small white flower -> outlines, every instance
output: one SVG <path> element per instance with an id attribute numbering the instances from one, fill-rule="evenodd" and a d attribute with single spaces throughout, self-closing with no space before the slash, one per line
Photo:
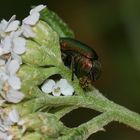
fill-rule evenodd
<path id="1" fill-rule="evenodd" d="M 15 75 L 13 75 L 9 77 L 8 80 L 9 85 L 15 90 L 19 90 L 21 87 L 21 83 L 20 78 Z"/>
<path id="2" fill-rule="evenodd" d="M 61 94 L 61 89 L 57 83 L 56 83 L 54 87 L 53 88 L 52 92 L 53 96 L 60 96 Z"/>
<path id="3" fill-rule="evenodd" d="M 0 67 L 4 66 L 5 64 L 5 60 L 1 59 L 0 60 Z"/>
<path id="4" fill-rule="evenodd" d="M 0 43 L 0 55 L 1 57 L 4 53 L 2 45 Z"/>
<path id="5" fill-rule="evenodd" d="M 10 120 L 14 123 L 17 123 L 19 120 L 19 115 L 16 109 L 14 109 L 11 111 L 10 112 L 8 116 Z"/>
<path id="6" fill-rule="evenodd" d="M 15 32 L 11 32 L 9 36 L 11 39 L 11 45 L 12 47 L 11 54 L 12 52 L 17 54 L 19 55 L 22 54 L 26 51 L 26 46 L 25 48 L 26 44 L 26 40 L 22 37 L 19 36 L 22 34 L 22 30 L 21 29 Z"/>
<path id="7" fill-rule="evenodd" d="M 9 36 L 13 39 L 14 38 L 16 38 L 22 36 L 22 32 L 23 32 L 21 28 L 18 29 L 18 30 L 10 32 Z"/>
<path id="8" fill-rule="evenodd" d="M 24 98 L 24 94 L 22 92 L 15 90 L 9 90 L 9 92 L 3 95 L 2 93 L 2 95 L 5 99 L 7 101 L 13 103 L 18 103 Z"/>
<path id="9" fill-rule="evenodd" d="M 5 140 L 13 140 L 13 136 L 12 135 L 8 135 L 7 139 Z"/>
<path id="10" fill-rule="evenodd" d="M 7 30 L 6 28 L 5 32 L 9 32 L 17 30 L 19 28 L 20 22 L 18 20 L 14 20 L 16 21 L 13 21 L 10 23 L 9 24 L 7 27 Z"/>
<path id="11" fill-rule="evenodd" d="M 40 13 L 39 12 L 47 6 L 41 5 L 40 5 L 34 8 L 30 11 L 30 15 L 23 20 L 23 23 L 29 25 L 33 26 L 34 25 L 37 23 L 40 17 Z"/>
<path id="12" fill-rule="evenodd" d="M 3 20 L 1 21 L 0 26 L 0 35 L 1 37 L 5 37 L 6 36 L 8 32 L 16 31 L 19 27 L 20 22 L 17 20 L 15 20 L 16 16 L 14 14 L 14 17 L 13 15 L 9 21 Z"/>
<path id="13" fill-rule="evenodd" d="M 50 79 L 48 80 L 43 84 L 41 88 L 44 93 L 51 93 L 53 88 L 55 85 L 55 81 Z"/>
<path id="14" fill-rule="evenodd" d="M 66 79 L 60 79 L 56 84 L 60 87 L 61 91 L 61 93 L 65 96 L 69 96 L 73 95 L 74 90 L 72 86 L 70 85 Z"/>
<path id="15" fill-rule="evenodd" d="M 18 70 L 20 66 L 20 64 L 18 60 L 14 60 L 14 59 L 10 61 L 7 66 L 7 71 L 8 71 L 10 75 L 12 75 L 16 74 L 16 73 Z"/>
<path id="16" fill-rule="evenodd" d="M 40 15 L 38 12 L 35 12 L 33 13 L 24 19 L 23 22 L 25 24 L 33 26 L 34 25 L 38 22 Z"/>
<path id="17" fill-rule="evenodd" d="M 13 31 L 11 35 L 10 33 L 10 35 L 5 37 L 1 42 L 0 47 L 0 55 L 9 53 L 13 54 L 12 53 L 20 54 L 19 55 L 24 53 L 26 50 L 26 46 L 25 48 L 26 44 L 26 40 L 22 37 L 18 37 L 15 31 L 15 35 L 14 35 Z"/>
<path id="18" fill-rule="evenodd" d="M 3 71 L 0 71 L 0 83 L 4 82 L 8 79 L 8 75 Z"/>
<path id="19" fill-rule="evenodd" d="M 0 131 L 0 139 L 3 140 L 12 140 L 13 136 L 8 134 L 9 133 L 3 132 Z"/>
<path id="20" fill-rule="evenodd" d="M 22 58 L 17 54 L 13 52 L 11 52 L 12 57 L 13 59 L 18 61 L 19 64 L 22 64 Z"/>
<path id="21" fill-rule="evenodd" d="M 69 96 L 73 95 L 74 91 L 73 87 L 70 85 L 66 79 L 60 79 L 59 81 L 55 82 L 56 81 L 49 79 L 51 80 L 48 80 L 43 84 L 41 88 L 44 93 L 51 93 L 55 96 L 60 96 L 61 94 L 65 96 Z"/>
<path id="22" fill-rule="evenodd" d="M 30 15 L 31 14 L 35 12 L 39 12 L 45 8 L 47 7 L 44 5 L 39 5 L 37 6 L 30 11 Z"/>
<path id="23" fill-rule="evenodd" d="M 13 39 L 13 51 L 17 54 L 23 54 L 26 50 L 25 46 L 26 44 L 26 40 L 24 38 L 20 37 L 17 37 Z"/>
<path id="24" fill-rule="evenodd" d="M 23 24 L 21 28 L 24 36 L 28 38 L 31 38 L 29 37 L 34 38 L 36 36 L 32 29 L 29 25 Z"/>
<path id="25" fill-rule="evenodd" d="M 11 43 L 12 41 L 10 36 L 6 36 L 1 42 L 1 46 L 3 54 L 6 54 L 10 52 L 11 50 L 12 44 Z"/>
<path id="26" fill-rule="evenodd" d="M 0 100 L 0 107 L 4 105 L 3 104 L 5 103 L 5 100 L 1 99 Z"/>
<path id="27" fill-rule="evenodd" d="M 18 125 L 23 126 L 25 122 L 24 120 L 19 120 L 18 123 Z"/>
<path id="28" fill-rule="evenodd" d="M 8 23 L 4 18 L 2 21 L 1 19 L 0 26 L 0 31 L 1 33 L 4 32 L 8 24 Z"/>

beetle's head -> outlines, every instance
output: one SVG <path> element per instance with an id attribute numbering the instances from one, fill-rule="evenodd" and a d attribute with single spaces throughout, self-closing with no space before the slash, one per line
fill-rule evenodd
<path id="1" fill-rule="evenodd" d="M 91 72 L 92 80 L 95 81 L 98 79 L 99 79 L 99 78 L 101 74 L 101 64 L 98 60 L 94 60 L 93 63 L 92 71 Z"/>

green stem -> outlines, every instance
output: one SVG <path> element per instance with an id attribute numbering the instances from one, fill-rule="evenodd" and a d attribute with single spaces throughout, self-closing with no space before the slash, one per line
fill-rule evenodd
<path id="1" fill-rule="evenodd" d="M 28 106 L 32 106 L 32 109 L 34 106 L 34 112 L 42 107 L 46 106 L 47 107 L 51 106 L 56 107 L 67 105 L 78 107 L 83 107 L 92 109 L 96 110 L 100 112 L 108 112 L 110 111 L 115 113 L 116 114 L 114 120 L 115 120 L 130 126 L 131 127 L 135 129 L 140 130 L 140 115 L 125 108 L 119 105 L 114 103 L 115 102 L 110 101 L 106 98 L 104 97 L 100 94 L 95 94 L 95 96 L 93 91 L 93 96 L 84 96 L 86 97 L 80 96 L 59 96 L 61 97 L 48 96 L 40 97 L 32 100 L 25 103 Z"/>
<path id="2" fill-rule="evenodd" d="M 62 106 L 64 107 L 60 107 L 52 112 L 49 113 L 53 113 L 58 117 L 56 118 L 60 118 L 59 119 L 63 117 L 63 116 L 67 114 L 73 110 L 79 108 L 76 106 Z M 56 112 L 54 112 L 54 111 L 55 111 Z"/>
<path id="3" fill-rule="evenodd" d="M 65 135 L 59 138 L 59 140 L 85 140 L 92 134 L 97 132 L 98 131 L 104 130 L 104 128 L 103 127 L 109 123 L 114 120 L 114 113 L 112 112 L 106 112 L 98 116 L 83 124 L 78 127 L 71 129 L 66 130 Z"/>
<path id="4" fill-rule="evenodd" d="M 104 130 L 104 128 L 103 127 L 114 120 L 114 112 L 107 112 L 103 113 L 100 115 L 94 118 L 86 123 L 83 124 L 78 127 L 78 129 L 84 128 L 82 129 L 86 128 L 88 131 L 86 135 L 86 139 L 87 138 L 92 134 L 97 132 L 98 131 Z"/>
<path id="5" fill-rule="evenodd" d="M 115 112 L 115 116 L 114 120 L 127 125 L 139 131 L 140 131 L 140 115 L 137 113 L 133 112 L 128 109 L 125 108 L 125 107 L 118 105 L 115 104 L 113 108 L 111 109 Z"/>

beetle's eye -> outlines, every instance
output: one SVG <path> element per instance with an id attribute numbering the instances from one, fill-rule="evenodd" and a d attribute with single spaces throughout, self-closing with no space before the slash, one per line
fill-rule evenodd
<path id="1" fill-rule="evenodd" d="M 101 74 L 101 66 L 100 62 L 95 60 L 93 63 L 92 74 L 94 82 L 95 80 L 96 82 L 97 78 L 98 80 Z"/>

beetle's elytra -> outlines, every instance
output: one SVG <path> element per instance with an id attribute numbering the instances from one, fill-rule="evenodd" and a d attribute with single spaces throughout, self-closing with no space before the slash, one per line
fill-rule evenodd
<path id="1" fill-rule="evenodd" d="M 62 55 L 62 59 L 65 65 L 72 69 L 72 73 L 76 73 L 74 74 L 79 78 L 80 82 L 80 83 L 83 88 L 88 86 L 88 84 L 94 82 L 92 81 L 96 81 L 99 77 L 101 73 L 101 65 L 98 59 L 98 56 L 94 49 L 85 44 L 80 42 L 80 41 L 70 38 L 60 38 L 60 43 Z M 72 78 L 73 80 L 73 75 Z"/>

